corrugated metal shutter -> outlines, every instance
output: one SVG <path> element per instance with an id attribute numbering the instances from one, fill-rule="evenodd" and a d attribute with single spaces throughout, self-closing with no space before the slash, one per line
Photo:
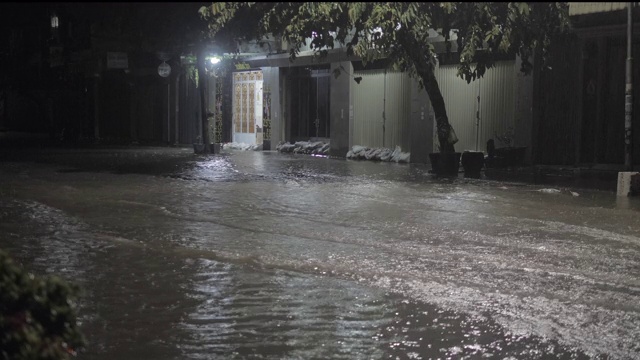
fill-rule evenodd
<path id="1" fill-rule="evenodd" d="M 457 135 L 460 141 L 454 145 L 457 151 L 471 150 L 475 149 L 476 136 L 475 121 L 475 112 L 477 108 L 478 82 L 473 82 L 468 84 L 463 80 L 456 76 L 457 70 L 457 65 L 439 66 L 435 73 L 442 94 L 445 102 L 445 106 L 449 120 Z M 437 131 L 434 131 L 434 152 L 438 151 Z"/>
<path id="2" fill-rule="evenodd" d="M 604 12 L 615 11 L 625 9 L 628 3 L 624 2 L 570 2 L 569 5 L 569 14 L 570 16 Z M 639 2 L 635 2 L 635 6 L 638 6 Z"/>
<path id="3" fill-rule="evenodd" d="M 384 147 L 393 149 L 397 144 L 403 151 L 407 152 L 409 148 L 409 132 L 411 89 L 409 75 L 399 72 L 380 70 L 365 70 L 355 72 L 354 77 L 362 77 L 362 81 L 353 87 L 354 120 L 353 133 L 353 144 L 371 147 Z"/>
<path id="4" fill-rule="evenodd" d="M 485 151 L 487 139 L 495 138 L 494 133 L 502 134 L 510 127 L 514 125 L 515 102 L 515 61 L 502 61 L 496 63 L 493 68 L 488 70 L 482 78 L 469 84 L 464 80 L 456 76 L 457 70 L 457 65 L 440 66 L 436 71 L 436 76 L 444 99 L 449 120 L 460 141 L 455 145 L 457 151 L 476 150 Z M 480 120 L 478 129 L 476 125 L 476 112 L 478 108 L 478 96 L 480 96 Z M 438 150 L 437 134 L 434 130 L 434 151 Z M 501 146 L 497 142 L 495 146 Z"/>
<path id="5" fill-rule="evenodd" d="M 486 143 L 491 137 L 496 141 L 496 146 L 502 146 L 495 138 L 495 133 L 502 134 L 506 132 L 509 127 L 513 127 L 515 122 L 515 86 L 516 74 L 515 61 L 496 62 L 496 66 L 485 73 L 484 77 L 479 80 L 480 92 L 480 103 L 479 150 L 486 150 Z M 518 144 L 511 144 L 517 147 Z"/>

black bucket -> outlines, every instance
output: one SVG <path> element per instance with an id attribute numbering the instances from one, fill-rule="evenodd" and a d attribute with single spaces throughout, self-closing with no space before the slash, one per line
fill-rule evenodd
<path id="1" fill-rule="evenodd" d="M 429 156 L 431 162 L 432 168 L 432 172 L 438 175 L 457 175 L 459 171 L 459 167 L 461 155 L 462 154 L 458 152 L 450 153 L 444 153 L 430 153 Z"/>

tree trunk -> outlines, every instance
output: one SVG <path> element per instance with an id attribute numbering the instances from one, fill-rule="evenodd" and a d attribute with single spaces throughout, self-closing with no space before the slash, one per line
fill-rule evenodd
<path id="1" fill-rule="evenodd" d="M 433 107 L 435 115 L 440 152 L 455 152 L 454 144 L 458 139 L 453 140 L 451 139 L 453 130 L 448 120 L 446 112 L 445 103 L 433 70 L 428 68 L 418 69 L 418 75 L 422 78 L 424 86 Z"/>
<path id="2" fill-rule="evenodd" d="M 202 124 L 202 139 L 204 146 L 204 153 L 210 153 L 210 149 L 209 128 L 207 112 L 206 96 L 205 65 L 205 54 L 203 50 L 198 52 L 197 58 L 198 78 L 198 84 L 200 99 L 200 109 Z"/>

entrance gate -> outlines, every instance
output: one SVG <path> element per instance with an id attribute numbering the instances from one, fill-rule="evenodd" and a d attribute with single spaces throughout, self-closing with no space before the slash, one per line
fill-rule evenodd
<path id="1" fill-rule="evenodd" d="M 243 143 L 253 145 L 258 145 L 263 143 L 263 109 L 262 105 L 263 91 L 263 76 L 262 71 L 251 71 L 237 72 L 233 74 L 233 134 L 232 141 L 238 143 Z"/>
<path id="2" fill-rule="evenodd" d="M 291 128 L 290 139 L 294 141 L 307 141 L 311 139 L 328 139 L 330 135 L 330 72 L 328 68 L 313 69 L 305 68 L 294 68 L 291 78 L 291 94 L 292 98 L 291 115 Z"/>

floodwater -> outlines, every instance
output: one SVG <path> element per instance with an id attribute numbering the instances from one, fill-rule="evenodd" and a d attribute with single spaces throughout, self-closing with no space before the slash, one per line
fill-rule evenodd
<path id="1" fill-rule="evenodd" d="M 358 162 L 270 152 L 232 151 L 221 155 L 195 156 L 190 149 L 126 149 L 25 151 L 0 155 L 0 246 L 35 274 L 58 274 L 84 289 L 77 308 L 88 344 L 77 356 L 83 359 L 437 359 L 486 358 L 509 359 L 640 359 L 640 205 L 636 199 L 617 199 L 614 193 L 568 189 L 553 192 L 540 186 L 473 180 L 432 179 L 426 167 L 384 163 Z"/>

